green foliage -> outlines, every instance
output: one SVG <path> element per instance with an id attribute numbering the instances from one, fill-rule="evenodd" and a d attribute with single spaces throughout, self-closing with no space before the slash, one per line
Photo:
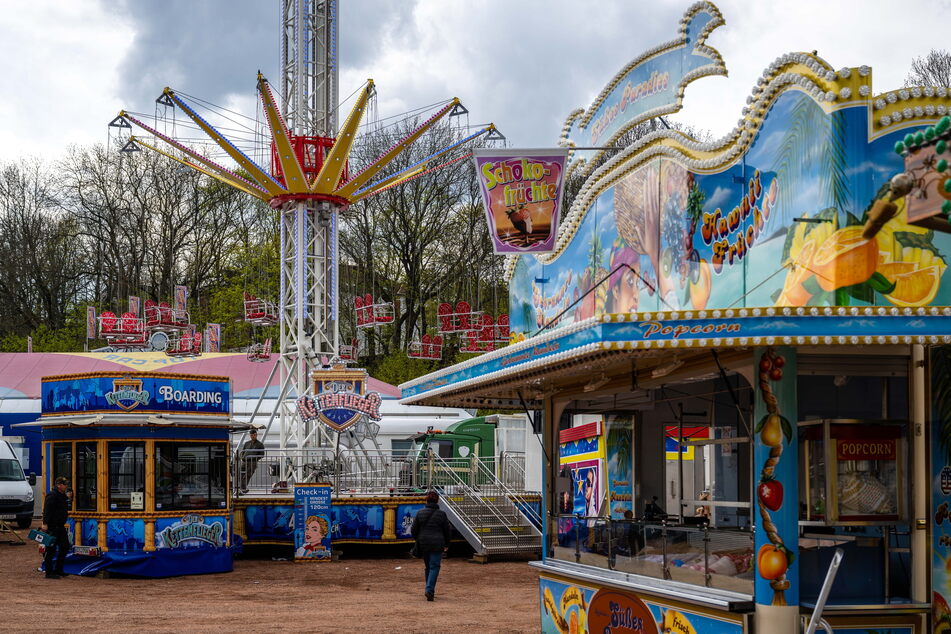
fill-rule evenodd
<path id="1" fill-rule="evenodd" d="M 437 369 L 437 362 L 411 358 L 406 355 L 405 351 L 399 350 L 384 356 L 376 361 L 366 364 L 367 369 L 374 378 L 392 385 L 397 385 L 429 373 Z"/>
<path id="2" fill-rule="evenodd" d="M 32 339 L 32 352 L 78 352 L 83 350 L 82 342 L 77 340 L 75 328 L 68 326 L 55 330 L 50 329 L 44 324 L 42 324 L 31 333 Z M 0 352 L 26 352 L 28 348 L 27 335 L 20 335 L 10 332 L 0 337 Z"/>

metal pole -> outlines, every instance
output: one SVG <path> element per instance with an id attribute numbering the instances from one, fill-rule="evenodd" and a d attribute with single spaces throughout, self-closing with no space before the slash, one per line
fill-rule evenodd
<path id="1" fill-rule="evenodd" d="M 668 555 L 668 542 L 667 538 L 668 532 L 666 519 L 662 521 L 662 544 L 663 566 L 663 578 L 670 581 L 671 577 L 669 570 Z"/>
<path id="2" fill-rule="evenodd" d="M 845 552 L 841 548 L 837 548 L 834 554 L 829 567 L 812 615 L 804 634 L 814 634 L 821 621 L 821 616 L 836 575 Z"/>
<path id="3" fill-rule="evenodd" d="M 679 429 L 678 434 L 678 455 L 679 487 L 678 512 L 682 523 L 684 515 L 683 508 L 684 490 L 683 447 L 684 438 L 683 435 L 683 426 L 684 416 L 683 405 L 682 401 L 678 405 L 678 425 Z"/>

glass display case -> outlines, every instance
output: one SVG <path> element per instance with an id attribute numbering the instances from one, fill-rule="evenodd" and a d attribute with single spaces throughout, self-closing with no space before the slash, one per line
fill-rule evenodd
<path id="1" fill-rule="evenodd" d="M 800 497 L 802 502 L 800 520 L 807 523 L 834 525 L 892 523 L 906 520 L 906 422 L 825 419 L 799 422 Z"/>

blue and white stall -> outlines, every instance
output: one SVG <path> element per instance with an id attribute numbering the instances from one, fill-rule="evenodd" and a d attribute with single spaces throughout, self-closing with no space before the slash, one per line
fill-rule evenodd
<path id="1" fill-rule="evenodd" d="M 92 575 L 102 571 L 148 577 L 159 577 L 231 571 L 233 511 L 229 491 L 230 431 L 247 425 L 232 422 L 230 415 L 231 385 L 228 377 L 161 373 L 97 372 L 43 377 L 42 382 L 42 415 L 37 422 L 23 424 L 41 427 L 44 491 L 48 493 L 56 477 L 67 476 L 73 487 L 68 527 L 74 547 L 65 567 L 72 574 Z"/>

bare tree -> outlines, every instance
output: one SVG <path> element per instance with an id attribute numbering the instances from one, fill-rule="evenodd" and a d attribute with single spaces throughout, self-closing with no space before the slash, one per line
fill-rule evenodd
<path id="1" fill-rule="evenodd" d="M 910 71 L 905 80 L 905 86 L 936 86 L 951 87 L 951 53 L 945 50 L 933 49 L 926 56 L 913 59 Z"/>
<path id="2" fill-rule="evenodd" d="M 464 160 L 448 165 L 402 185 L 396 186 L 355 205 L 345 217 L 341 248 L 347 259 L 347 273 L 350 279 L 378 297 L 397 302 L 398 311 L 388 339 L 375 341 L 382 347 L 377 352 L 386 353 L 403 348 L 410 339 L 423 333 L 434 324 L 436 300 L 477 299 L 480 285 L 488 289 L 499 276 L 500 259 L 493 256 L 485 225 L 472 161 Z M 459 131 L 444 123 L 436 127 L 399 156 L 389 169 L 391 173 L 415 164 L 457 140 Z M 353 162 L 366 164 L 406 135 L 419 122 L 407 121 L 367 136 Z"/>
<path id="3" fill-rule="evenodd" d="M 74 221 L 62 211 L 54 192 L 53 175 L 38 161 L 23 161 L 0 167 L 0 311 L 6 331 L 23 334 L 44 325 L 54 329 L 65 325 L 68 310 L 84 284 L 81 262 L 82 252 L 76 239 L 77 229 Z"/>

